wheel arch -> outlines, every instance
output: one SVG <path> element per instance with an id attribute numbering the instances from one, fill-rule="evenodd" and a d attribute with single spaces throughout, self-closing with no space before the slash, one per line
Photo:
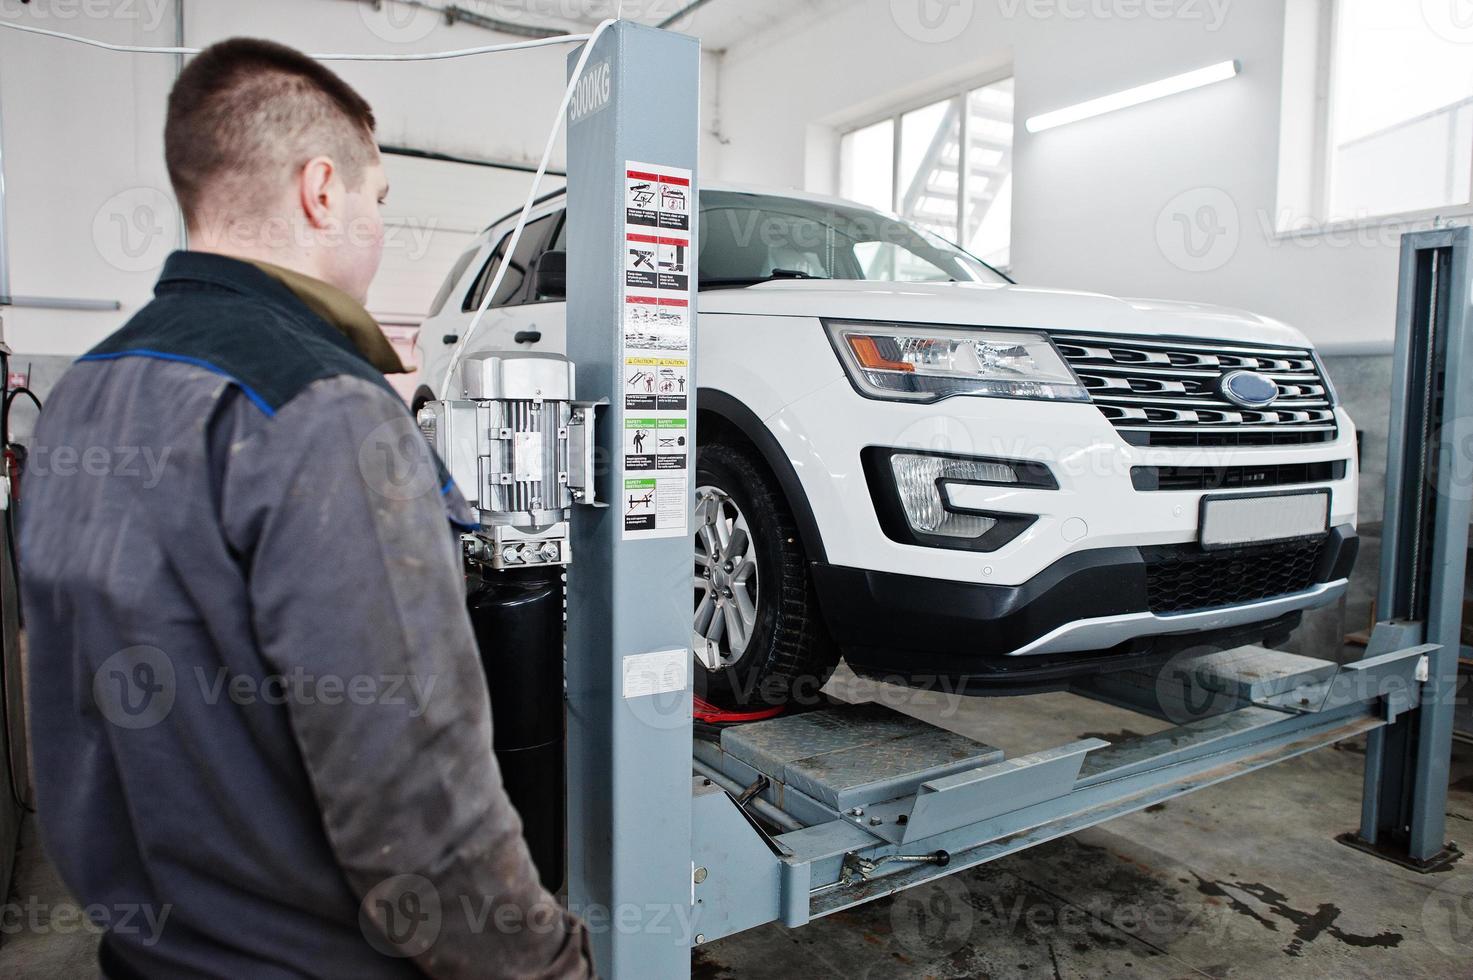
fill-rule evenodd
<path id="1" fill-rule="evenodd" d="M 697 394 L 697 444 L 721 434 L 750 445 L 776 479 L 791 510 L 806 554 L 810 562 L 826 562 L 826 553 L 821 535 L 806 493 L 790 459 L 771 432 L 752 410 L 732 395 L 715 389 L 699 388 Z"/>

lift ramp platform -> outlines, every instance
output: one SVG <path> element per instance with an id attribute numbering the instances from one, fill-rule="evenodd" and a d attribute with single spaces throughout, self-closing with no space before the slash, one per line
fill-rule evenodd
<path id="1" fill-rule="evenodd" d="M 698 740 L 694 748 L 693 889 L 699 943 L 775 920 L 792 927 L 1070 833 L 1320 747 L 1380 728 L 1417 706 L 1431 646 L 1392 648 L 1405 637 L 1391 634 L 1383 641 L 1388 651 L 1345 665 L 1253 647 L 1173 661 L 1160 670 L 1100 675 L 1072 692 L 1173 722 L 1163 731 L 1114 743 L 1091 738 L 1008 759 L 1002 750 L 875 704 L 842 704 L 723 729 L 718 741 Z"/>

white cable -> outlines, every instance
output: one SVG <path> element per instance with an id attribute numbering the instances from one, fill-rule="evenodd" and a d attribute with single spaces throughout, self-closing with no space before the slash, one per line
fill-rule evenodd
<path id="1" fill-rule="evenodd" d="M 603 32 L 616 23 L 616 19 L 608 19 L 598 24 L 591 34 L 571 75 L 525 203 L 492 282 L 488 287 L 474 317 L 453 351 L 439 391 L 440 398 L 449 399 L 456 397 L 450 385 L 464 353 L 498 291 L 513 258 L 532 209 L 538 196 L 538 192 L 576 88 L 596 44 Z"/>
<path id="2" fill-rule="evenodd" d="M 359 53 L 340 53 L 312 54 L 308 56 L 320 61 L 398 62 L 434 61 L 581 42 L 595 35 L 571 34 L 531 40 L 447 51 L 397 54 Z M 188 55 L 198 54 L 203 49 L 183 47 L 157 47 L 116 44 L 0 19 L 0 27 L 82 44 L 114 52 L 139 54 Z"/>

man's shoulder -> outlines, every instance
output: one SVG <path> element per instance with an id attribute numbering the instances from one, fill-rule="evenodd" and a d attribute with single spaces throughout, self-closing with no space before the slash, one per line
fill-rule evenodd
<path id="1" fill-rule="evenodd" d="M 261 410 L 272 415 L 318 380 L 342 376 L 358 378 L 392 394 L 392 389 L 376 370 L 332 337 L 326 324 L 317 324 L 271 302 L 255 301 L 227 291 L 201 290 L 163 294 L 146 305 L 126 324 L 79 359 L 86 363 L 139 357 L 187 364 L 229 379 L 246 392 Z"/>

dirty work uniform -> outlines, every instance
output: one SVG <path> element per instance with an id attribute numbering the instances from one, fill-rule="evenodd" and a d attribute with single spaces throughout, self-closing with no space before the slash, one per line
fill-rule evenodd
<path id="1" fill-rule="evenodd" d="M 344 293 L 292 273 L 201 253 L 176 253 L 166 265 L 153 302 L 70 369 L 49 398 L 34 435 L 19 542 L 29 645 L 29 690 L 39 821 L 45 846 L 75 898 L 108 926 L 100 955 L 108 977 L 404 977 L 580 977 L 590 974 L 586 931 L 541 888 L 494 759 L 487 689 L 467 616 L 454 525 L 472 517 L 400 400 L 368 358 L 392 370 L 392 348 L 350 342 L 371 319 Z"/>

